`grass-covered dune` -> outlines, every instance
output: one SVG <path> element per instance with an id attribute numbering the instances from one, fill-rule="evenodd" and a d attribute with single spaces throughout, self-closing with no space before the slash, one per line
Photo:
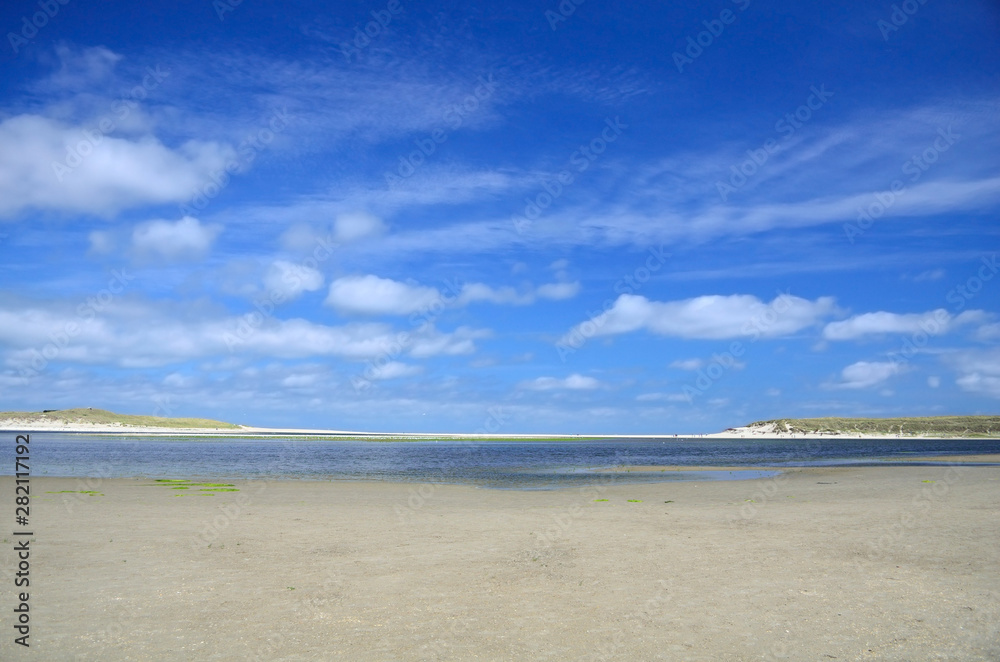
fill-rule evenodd
<path id="1" fill-rule="evenodd" d="M 934 416 L 929 417 L 879 418 L 838 418 L 832 417 L 795 419 L 787 418 L 753 422 L 746 427 L 751 429 L 769 427 L 777 432 L 827 434 L 856 434 L 875 435 L 886 434 L 910 436 L 971 437 L 1000 437 L 1000 416 Z"/>
<path id="2" fill-rule="evenodd" d="M 48 424 L 84 425 L 91 424 L 113 425 L 118 424 L 124 426 L 172 428 L 205 428 L 240 429 L 239 425 L 207 419 L 195 418 L 173 418 L 139 415 L 118 414 L 106 410 L 87 408 L 76 408 L 63 410 L 49 410 L 41 412 L 0 412 L 0 421 L 15 421 L 21 424 L 37 425 Z"/>

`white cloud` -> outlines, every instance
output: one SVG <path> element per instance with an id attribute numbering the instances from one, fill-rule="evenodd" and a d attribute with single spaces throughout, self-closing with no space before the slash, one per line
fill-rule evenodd
<path id="1" fill-rule="evenodd" d="M 175 372 L 167 375 L 162 381 L 162 385 L 174 388 L 188 388 L 196 384 L 198 380 L 192 377 L 183 375 Z"/>
<path id="2" fill-rule="evenodd" d="M 438 355 L 457 355 L 470 354 L 475 351 L 474 340 L 488 337 L 492 334 L 486 330 L 476 330 L 465 326 L 456 328 L 454 332 L 447 334 L 439 333 L 435 331 L 422 331 L 415 334 L 409 352 L 413 358 L 425 358 Z"/>
<path id="3" fill-rule="evenodd" d="M 316 291 L 322 286 L 324 279 L 323 275 L 316 269 L 282 260 L 277 260 L 270 265 L 264 277 L 264 285 L 269 293 L 278 294 L 288 300 L 296 298 L 305 291 Z"/>
<path id="4" fill-rule="evenodd" d="M 427 309 L 431 303 L 441 298 L 440 292 L 435 288 L 404 283 L 371 275 L 343 277 L 332 282 L 325 303 L 342 313 L 368 315 L 406 315 Z"/>
<path id="5" fill-rule="evenodd" d="M 670 367 L 682 370 L 691 371 L 697 370 L 704 365 L 704 361 L 697 358 L 691 358 L 693 359 L 677 360 L 673 361 L 669 366 Z"/>
<path id="6" fill-rule="evenodd" d="M 940 385 L 940 378 L 937 376 L 929 376 L 927 379 L 927 383 L 930 388 L 938 388 Z"/>
<path id="7" fill-rule="evenodd" d="M 569 267 L 569 261 L 564 258 L 553 261 L 549 266 L 549 270 L 550 269 L 557 272 L 563 271 Z"/>
<path id="8" fill-rule="evenodd" d="M 690 396 L 680 393 L 667 393 L 655 392 L 642 394 L 636 397 L 636 400 L 642 402 L 654 402 L 658 401 L 675 402 L 690 402 Z"/>
<path id="9" fill-rule="evenodd" d="M 974 336 L 976 340 L 984 342 L 991 342 L 1000 340 L 1000 323 L 984 324 L 977 329 Z"/>
<path id="10" fill-rule="evenodd" d="M 364 360 L 384 356 L 388 348 L 397 348 L 399 354 L 416 358 L 468 354 L 476 351 L 475 340 L 489 336 L 489 331 L 460 327 L 451 332 L 442 332 L 429 325 L 408 332 L 407 342 L 399 343 L 400 334 L 389 325 L 374 323 L 329 326 L 300 319 L 280 320 L 272 317 L 263 319 L 256 313 L 240 316 L 222 316 L 213 311 L 182 305 L 150 304 L 122 298 L 103 306 L 99 314 L 88 308 L 81 313 L 78 302 L 41 306 L 12 302 L 0 303 L 0 354 L 5 364 L 14 369 L 43 370 L 53 363 L 113 365 L 129 368 L 163 366 L 198 359 L 216 359 L 227 356 L 286 359 L 317 357 L 336 357 L 352 360 Z"/>
<path id="11" fill-rule="evenodd" d="M 841 373 L 841 381 L 830 386 L 837 388 L 859 389 L 870 387 L 881 383 L 893 376 L 900 373 L 902 369 L 899 364 L 888 362 L 872 362 L 860 361 L 845 367 Z"/>
<path id="12" fill-rule="evenodd" d="M 960 377 L 956 380 L 956 384 L 964 390 L 968 392 L 984 394 L 996 398 L 1000 398 L 1000 376 L 990 375 L 985 375 L 979 372 L 974 372 Z"/>
<path id="13" fill-rule="evenodd" d="M 400 378 L 420 374 L 423 370 L 421 366 L 411 365 L 396 361 L 391 361 L 375 368 L 365 374 L 372 379 L 379 380 L 386 380 Z"/>
<path id="14" fill-rule="evenodd" d="M 825 297 L 812 301 L 789 295 L 781 295 L 768 304 L 751 295 L 711 295 L 670 302 L 649 301 L 645 296 L 622 294 L 606 312 L 572 329 L 560 342 L 571 343 L 576 335 L 613 335 L 644 329 L 656 334 L 686 338 L 723 339 L 743 336 L 758 337 L 778 337 L 791 334 L 818 323 L 823 317 L 835 313 L 836 307 L 833 298 Z"/>
<path id="15" fill-rule="evenodd" d="M 88 238 L 90 245 L 90 250 L 92 253 L 105 255 L 113 252 L 115 248 L 115 241 L 113 236 L 110 232 L 104 231 L 98 231 L 96 230 L 89 233 Z"/>
<path id="16" fill-rule="evenodd" d="M 186 216 L 175 222 L 163 220 L 150 221 L 136 226 L 132 235 L 132 248 L 139 257 L 155 257 L 171 260 L 182 260 L 199 258 L 206 254 L 215 238 L 221 231 L 221 227 L 216 225 L 204 226 L 196 218 Z"/>
<path id="17" fill-rule="evenodd" d="M 324 231 L 312 225 L 305 223 L 297 223 L 292 225 L 279 236 L 279 243 L 285 250 L 295 252 L 312 252 L 319 247 L 324 248 L 328 251 L 340 245 L 334 239 L 334 231 Z"/>
<path id="18" fill-rule="evenodd" d="M 55 51 L 60 63 L 60 68 L 42 81 L 39 85 L 39 90 L 49 90 L 53 92 L 89 91 L 96 85 L 106 81 L 111 77 L 122 56 L 102 46 L 92 47 L 76 50 L 64 44 L 55 46 Z"/>
<path id="19" fill-rule="evenodd" d="M 500 305 L 531 305 L 540 298 L 561 299 L 574 296 L 579 290 L 579 283 L 564 283 L 544 285 L 535 290 L 519 291 L 511 287 L 494 287 L 481 283 L 465 283 L 455 296 L 445 296 L 437 288 L 411 283 L 405 283 L 372 275 L 342 277 L 332 283 L 325 303 L 346 314 L 387 315 L 405 315 L 431 309 L 432 304 L 443 306 L 464 306 L 474 303 L 485 302 Z"/>
<path id="20" fill-rule="evenodd" d="M 938 268 L 936 269 L 924 271 L 916 275 L 913 279 L 914 282 L 921 282 L 941 280 L 946 274 L 945 269 Z"/>
<path id="21" fill-rule="evenodd" d="M 321 379 L 321 375 L 313 373 L 314 374 L 293 374 L 282 378 L 280 383 L 283 387 L 300 389 L 305 388 L 309 388 L 317 384 Z"/>
<path id="22" fill-rule="evenodd" d="M 382 220 L 374 215 L 364 212 L 343 213 L 336 217 L 334 225 L 335 235 L 337 240 L 345 243 L 376 235 L 382 234 L 386 229 Z"/>
<path id="23" fill-rule="evenodd" d="M 478 302 L 487 302 L 497 304 L 528 305 L 534 302 L 534 296 L 529 292 L 520 293 L 512 287 L 505 287 L 495 288 L 482 283 L 468 283 L 463 286 L 457 300 L 457 305 L 465 305 Z"/>
<path id="24" fill-rule="evenodd" d="M 462 305 L 478 302 L 490 302 L 496 304 L 523 305 L 531 305 L 539 299 L 560 300 L 572 298 L 580 291 L 580 285 L 577 281 L 572 283 L 556 283 L 540 285 L 537 289 L 519 292 L 511 287 L 494 288 L 488 285 L 480 283 L 472 283 L 464 285 L 456 303 Z"/>
<path id="25" fill-rule="evenodd" d="M 92 131 L 93 127 L 71 126 L 37 115 L 21 114 L 0 122 L 0 217 L 16 215 L 28 209 L 51 210 L 72 213 L 81 212 L 108 215 L 123 209 L 143 205 L 186 201 L 208 180 L 210 174 L 221 169 L 236 155 L 232 148 L 214 143 L 190 141 L 175 149 L 166 147 L 153 136 L 129 139 L 91 132 L 89 138 L 84 130 Z"/>
<path id="26" fill-rule="evenodd" d="M 966 311 L 954 317 L 944 309 L 936 310 L 918 314 L 899 314 L 881 311 L 854 316 L 846 320 L 828 323 L 824 328 L 823 337 L 828 340 L 840 341 L 858 339 L 867 335 L 890 334 L 916 334 L 922 332 L 932 336 L 946 334 L 962 324 L 977 322 L 985 318 L 986 314 L 980 310 Z"/>
<path id="27" fill-rule="evenodd" d="M 1000 348 L 991 348 L 986 350 L 964 350 L 945 355 L 943 360 L 955 368 L 959 375 L 956 380 L 956 384 L 967 392 L 987 395 L 991 397 L 1000 398 Z"/>
<path id="28" fill-rule="evenodd" d="M 563 379 L 551 377 L 540 377 L 522 384 L 522 387 L 531 390 L 545 391 L 550 390 L 592 390 L 600 387 L 601 383 L 597 379 L 575 373 Z"/>
<path id="29" fill-rule="evenodd" d="M 562 282 L 560 283 L 543 284 L 537 288 L 536 294 L 539 298 L 553 300 L 561 300 L 573 298 L 579 293 L 581 287 L 579 282 Z"/>

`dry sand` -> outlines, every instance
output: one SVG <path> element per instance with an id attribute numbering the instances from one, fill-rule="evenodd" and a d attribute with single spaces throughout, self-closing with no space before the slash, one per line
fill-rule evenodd
<path id="1" fill-rule="evenodd" d="M 532 492 L 366 482 L 237 482 L 240 492 L 200 496 L 134 479 L 92 480 L 32 478 L 31 626 L 30 652 L 14 645 L 10 623 L 14 559 L 10 537 L 2 547 L 4 628 L 0 659 L 89 660 L 970 660 L 1000 660 L 1000 468 L 911 467 L 797 469 L 778 478 L 733 482 L 685 482 Z M 105 495 L 44 494 L 49 491 L 96 489 Z M 13 511 L 13 478 L 0 479 Z"/>
<path id="2" fill-rule="evenodd" d="M 70 423 L 59 421 L 41 423 L 14 418 L 0 419 L 0 430 L 32 432 L 53 432 L 83 434 L 109 434 L 155 436 L 244 437 L 258 435 L 319 436 L 342 436 L 346 438 L 400 439 L 443 438 L 471 439 L 478 438 L 522 440 L 558 438 L 562 439 L 585 438 L 610 439 L 704 439 L 727 440 L 758 439 L 812 439 L 819 440 L 842 439 L 872 439 L 899 438 L 894 434 L 818 433 L 793 433 L 776 431 L 773 426 L 730 428 L 723 432 L 704 434 L 676 434 L 672 433 L 637 435 L 573 435 L 557 433 L 519 434 L 460 433 L 372 432 L 301 428 L 269 428 L 242 426 L 238 429 L 222 428 L 182 428 L 93 423 Z M 918 435 L 905 435 L 909 439 L 941 439 L 946 437 Z"/>

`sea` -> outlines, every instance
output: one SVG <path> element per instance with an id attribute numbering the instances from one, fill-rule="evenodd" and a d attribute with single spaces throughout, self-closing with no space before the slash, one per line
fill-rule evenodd
<path id="1" fill-rule="evenodd" d="M 341 481 L 354 480 L 457 484 L 499 489 L 553 489 L 612 483 L 640 483 L 686 480 L 740 480 L 777 475 L 783 468 L 827 466 L 886 466 L 953 465 L 957 463 L 934 457 L 974 454 L 994 456 L 993 466 L 1000 466 L 1000 439 L 824 438 L 802 439 L 617 438 L 558 441 L 468 441 L 464 440 L 378 441 L 352 439 L 319 440 L 299 437 L 241 438 L 199 438 L 30 432 L 30 472 L 32 477 L 220 479 Z M 15 474 L 15 431 L 0 432 L 0 475 Z M 704 470 L 697 467 L 726 467 L 726 470 Z M 682 470 L 662 470 L 663 465 Z"/>

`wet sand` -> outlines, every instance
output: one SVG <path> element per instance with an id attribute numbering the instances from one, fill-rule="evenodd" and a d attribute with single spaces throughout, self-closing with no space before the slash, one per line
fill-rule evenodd
<path id="1" fill-rule="evenodd" d="M 623 485 L 553 491 L 504 491 L 466 487 L 362 482 L 236 482 L 239 492 L 180 490 L 138 479 L 91 480 L 32 478 L 31 649 L 15 646 L 10 626 L 15 560 L 10 536 L 2 547 L 4 630 L 0 658 L 52 660 L 604 660 L 834 660 L 1000 660 L 1000 468 L 912 467 L 801 469 L 770 479 Z M 13 512 L 13 478 L 0 479 Z M 104 495 L 44 494 L 62 490 L 94 490 Z"/>

